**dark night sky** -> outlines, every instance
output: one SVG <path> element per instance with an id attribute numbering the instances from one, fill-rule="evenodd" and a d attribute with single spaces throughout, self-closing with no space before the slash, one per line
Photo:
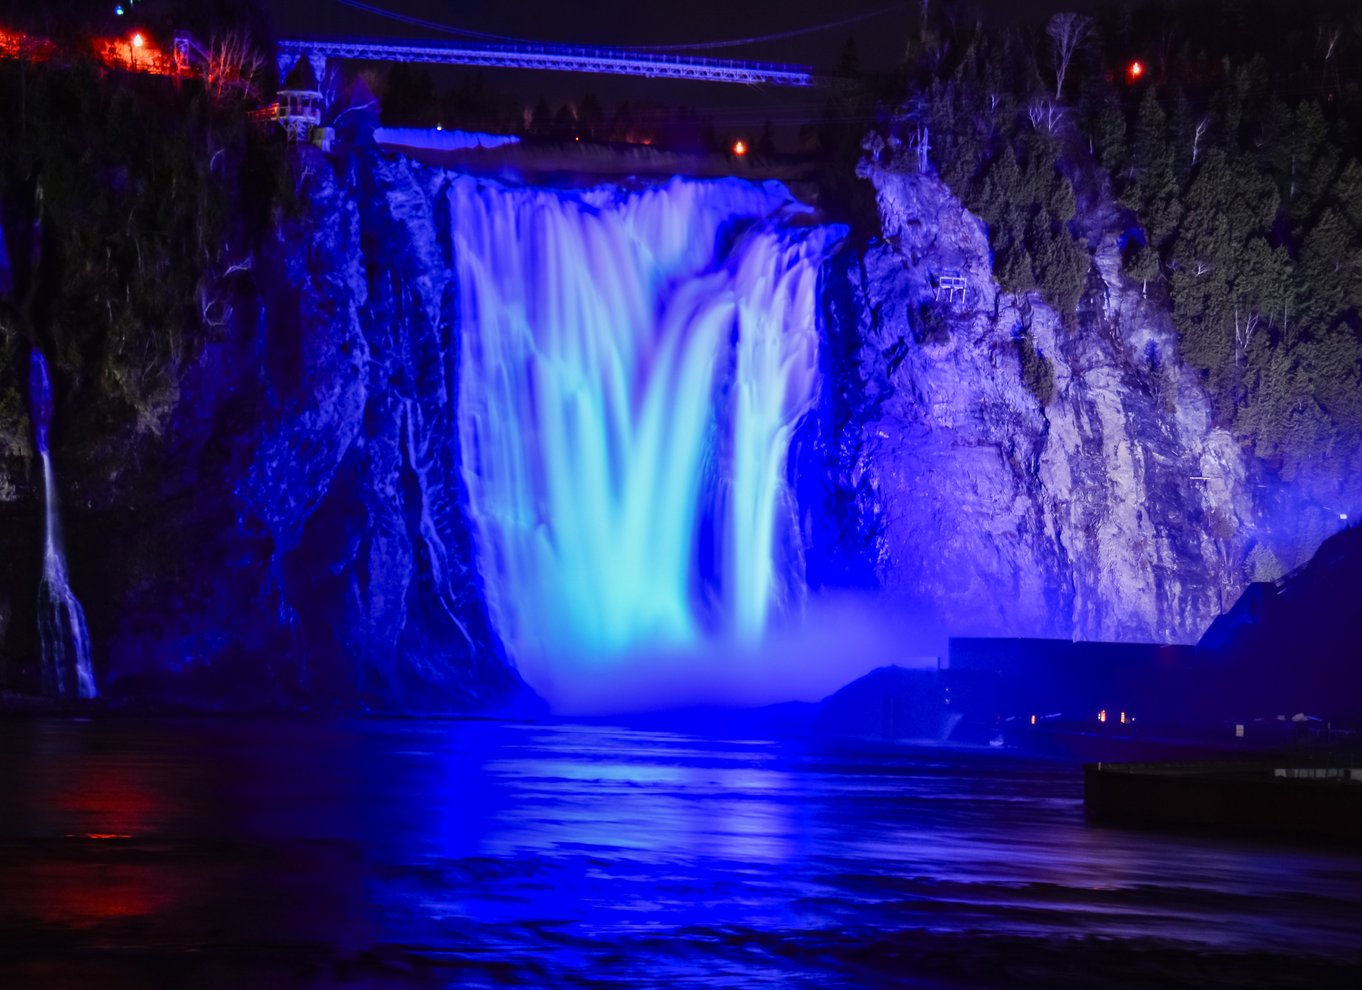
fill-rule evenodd
<path id="1" fill-rule="evenodd" d="M 697 52 L 709 56 L 807 63 L 826 69 L 835 64 L 848 36 L 855 36 L 863 67 L 891 68 L 901 57 L 910 26 L 910 4 L 883 0 L 787 0 L 777 3 L 736 0 L 600 0 L 554 3 L 538 0 L 362 0 L 367 4 L 406 15 L 473 30 L 543 42 L 630 46 L 685 43 L 770 35 L 883 10 L 883 14 L 821 33 L 757 45 Z M 597 92 L 609 111 L 625 99 L 691 107 L 736 134 L 756 133 L 766 119 L 775 122 L 783 144 L 800 123 L 819 118 L 827 97 L 820 91 L 763 89 L 576 74 L 486 70 L 484 74 L 492 87 L 511 93 L 529 105 L 541 94 L 554 103 L 579 98 L 588 91 Z M 279 34 L 352 34 L 442 38 L 454 37 L 350 7 L 338 0 L 284 0 L 271 8 Z M 447 85 L 461 76 L 462 69 L 433 73 L 438 85 Z"/>
<path id="2" fill-rule="evenodd" d="M 879 11 L 884 12 L 865 21 L 819 34 L 729 50 L 734 57 L 811 62 L 834 60 L 848 35 L 855 36 L 864 63 L 871 68 L 890 68 L 901 54 L 919 0 L 588 0 L 579 2 L 535 0 L 361 0 L 368 5 L 461 28 L 549 42 L 625 45 L 675 44 L 757 36 L 798 29 Z M 281 33 L 312 31 L 331 33 L 412 33 L 421 29 L 347 6 L 338 0 L 281 0 L 271 7 Z M 993 17 L 1040 16 L 1049 8 L 1090 9 L 1104 0 L 969 0 Z M 949 5 L 954 0 L 931 0 L 932 4 Z"/>
<path id="3" fill-rule="evenodd" d="M 883 10 L 884 14 L 827 33 L 734 50 L 734 57 L 816 62 L 830 50 L 834 59 L 847 34 L 854 34 L 868 65 L 888 67 L 899 58 L 918 0 L 581 0 L 495 0 L 363 0 L 366 5 L 468 29 L 544 41 L 607 45 L 677 44 L 778 33 Z M 338 0 L 280 0 L 271 6 L 281 34 L 312 30 L 327 33 L 404 33 L 420 29 L 349 7 Z M 1089 10 L 1105 3 L 1123 3 L 1127 0 L 966 0 L 992 17 L 1041 16 L 1048 10 Z M 942 8 L 958 0 L 931 0 Z"/>
<path id="4" fill-rule="evenodd" d="M 866 60 L 892 65 L 901 53 L 909 28 L 909 3 L 883 0 L 782 0 L 776 3 L 745 0 L 598 0 L 556 3 L 536 0 L 362 0 L 372 6 L 467 29 L 548 42 L 630 45 L 675 44 L 747 37 L 791 30 L 896 7 L 862 23 L 803 38 L 714 52 L 720 56 L 798 61 L 834 61 L 847 35 L 854 34 Z M 423 29 L 346 6 L 338 0 L 287 0 L 272 7 L 280 33 L 310 32 L 420 34 Z"/>
<path id="5" fill-rule="evenodd" d="M 696 52 L 708 56 L 804 63 L 826 70 L 835 66 L 848 36 L 855 39 L 862 68 L 871 71 L 889 70 L 900 61 L 921 0 L 581 0 L 577 2 L 534 0 L 359 0 L 362 4 L 437 23 L 533 41 L 639 47 L 767 36 L 870 14 L 866 19 L 812 34 L 744 46 Z M 486 71 L 489 84 L 530 104 L 541 94 L 556 104 L 594 90 L 609 109 L 625 100 L 650 101 L 693 108 L 733 134 L 755 134 L 765 120 L 773 120 L 784 145 L 800 124 L 820 118 L 828 96 L 819 91 L 762 89 L 561 73 Z M 454 37 L 350 6 L 340 0 L 280 0 L 270 7 L 279 34 L 350 34 L 442 38 Z M 1103 0 L 972 0 L 992 17 L 1042 16 L 1047 8 L 1088 9 Z M 437 85 L 447 86 L 461 75 L 461 69 L 433 72 Z"/>

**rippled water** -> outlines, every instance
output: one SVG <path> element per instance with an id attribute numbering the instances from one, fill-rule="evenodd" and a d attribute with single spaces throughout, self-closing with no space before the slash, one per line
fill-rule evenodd
<path id="1" fill-rule="evenodd" d="M 1359 986 L 1362 973 L 1362 856 L 1330 850 L 1092 827 L 1083 821 L 1079 769 L 989 753 L 924 749 L 874 753 L 820 750 L 792 742 L 722 740 L 593 725 L 383 720 L 60 720 L 0 719 L 0 986 L 673 986 L 678 987 Z"/>

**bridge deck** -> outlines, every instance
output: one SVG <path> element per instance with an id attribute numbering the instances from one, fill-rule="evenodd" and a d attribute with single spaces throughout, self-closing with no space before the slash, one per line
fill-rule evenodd
<path id="1" fill-rule="evenodd" d="M 621 49 L 586 47 L 472 44 L 392 39 L 318 37 L 281 39 L 276 46 L 282 77 L 300 56 L 308 56 L 315 64 L 330 59 L 409 62 L 615 74 L 754 85 L 759 84 L 792 87 L 811 87 L 825 84 L 808 66 L 716 59 L 693 56 L 660 54 Z"/>

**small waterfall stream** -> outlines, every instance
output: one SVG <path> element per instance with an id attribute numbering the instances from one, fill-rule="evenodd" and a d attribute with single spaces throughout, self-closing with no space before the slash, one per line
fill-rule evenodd
<path id="1" fill-rule="evenodd" d="M 55 484 L 49 446 L 49 434 L 52 416 L 51 382 L 46 362 L 40 351 L 34 349 L 30 361 L 30 394 L 36 446 L 43 464 L 46 519 L 43 571 L 38 594 L 38 610 L 42 655 L 42 689 L 45 694 L 66 698 L 94 698 L 97 693 L 92 670 L 89 636 L 83 611 L 70 586 L 62 547 Z"/>

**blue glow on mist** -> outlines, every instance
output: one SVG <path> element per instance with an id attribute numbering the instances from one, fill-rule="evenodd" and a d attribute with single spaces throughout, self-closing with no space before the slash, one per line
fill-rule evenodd
<path id="1" fill-rule="evenodd" d="M 583 192 L 505 186 L 462 176 L 448 186 L 462 333 L 459 418 L 465 480 L 477 529 L 479 566 L 497 629 L 527 680 L 549 696 L 555 679 L 599 673 L 603 660 L 651 649 L 678 649 L 715 636 L 750 642 L 760 637 L 774 614 L 797 607 L 804 593 L 802 553 L 786 468 L 790 437 L 818 400 L 818 279 L 821 262 L 845 235 L 844 228 L 792 222 L 807 212 L 779 183 L 682 180 L 636 191 L 607 186 Z"/>

